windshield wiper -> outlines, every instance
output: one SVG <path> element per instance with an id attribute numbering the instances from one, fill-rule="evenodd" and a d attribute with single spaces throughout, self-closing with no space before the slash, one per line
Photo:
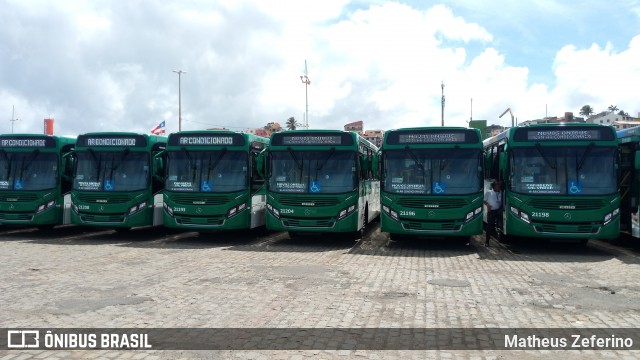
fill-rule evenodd
<path id="1" fill-rule="evenodd" d="M 290 147 L 287 148 L 291 155 L 296 165 L 300 171 L 299 170 L 300 174 L 299 182 L 301 182 L 303 177 L 303 161 L 299 161 L 296 155 L 294 150 Z"/>
<path id="2" fill-rule="evenodd" d="M 180 150 L 184 152 L 187 158 L 189 163 L 189 167 L 191 168 L 191 180 L 189 181 L 193 182 L 195 179 L 196 167 L 193 163 L 191 156 L 188 150 L 184 147 L 183 146 Z"/>
<path id="3" fill-rule="evenodd" d="M 216 158 L 212 164 L 211 159 L 211 155 L 209 158 L 209 164 L 207 172 L 207 180 L 211 179 L 210 178 L 210 174 L 217 166 L 226 153 L 228 148 L 224 147 L 221 151 L 217 158 Z"/>
<path id="4" fill-rule="evenodd" d="M 101 165 L 102 161 L 102 157 L 101 156 L 99 160 L 95 153 L 93 149 L 90 148 L 87 150 L 93 159 L 97 169 L 96 177 L 96 181 L 100 181 Z"/>
<path id="5" fill-rule="evenodd" d="M 4 156 L 4 158 L 7 163 L 5 164 L 5 168 L 7 171 L 7 179 L 9 179 L 11 172 L 12 163 L 11 161 L 11 157 L 9 157 L 4 149 L 0 149 L 0 153 Z"/>
<path id="6" fill-rule="evenodd" d="M 36 149 L 31 153 L 31 157 L 26 162 L 24 158 L 20 169 L 20 179 L 23 179 L 24 172 L 28 170 L 31 166 L 33 162 L 38 156 L 40 152 L 40 149 Z"/>
<path id="7" fill-rule="evenodd" d="M 589 144 L 582 155 L 579 162 L 577 166 L 577 170 L 580 170 L 582 167 L 588 155 L 595 145 L 593 142 Z"/>
<path id="8" fill-rule="evenodd" d="M 422 169 L 424 173 L 424 166 L 417 157 L 408 145 L 407 147 L 406 145 L 405 150 L 412 158 L 418 167 Z"/>
<path id="9" fill-rule="evenodd" d="M 130 149 L 126 147 L 123 153 L 123 154 L 119 160 L 115 165 L 116 166 L 113 165 L 114 161 L 113 156 L 111 164 L 112 164 L 110 171 L 110 178 L 111 180 L 113 176 L 113 172 L 119 168 L 119 167 L 123 162 L 125 158 L 129 155 L 130 151 Z"/>
<path id="10" fill-rule="evenodd" d="M 535 146 L 536 149 L 540 154 L 544 160 L 553 170 L 557 170 L 557 166 L 556 164 L 552 164 L 551 162 L 543 152 L 542 149 L 541 145 L 538 143 L 536 143 Z"/>
<path id="11" fill-rule="evenodd" d="M 330 150 L 329 154 L 327 156 L 322 162 L 323 163 L 318 163 L 316 167 L 316 170 L 321 170 L 328 160 L 331 158 L 335 151 L 335 147 L 332 147 Z"/>

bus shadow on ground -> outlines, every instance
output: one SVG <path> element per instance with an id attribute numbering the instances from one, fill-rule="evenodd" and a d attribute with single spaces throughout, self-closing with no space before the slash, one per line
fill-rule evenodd
<path id="1" fill-rule="evenodd" d="M 591 241 L 586 245 L 575 242 L 558 239 L 518 238 L 513 238 L 506 242 L 502 242 L 492 239 L 488 248 L 484 247 L 484 235 L 475 237 L 475 245 L 478 249 L 478 253 L 481 260 L 531 261 L 548 262 L 574 262 L 578 263 L 595 262 L 602 262 L 615 258 L 616 255 L 590 244 Z"/>
<path id="2" fill-rule="evenodd" d="M 73 225 L 61 225 L 55 227 L 43 229 L 33 228 L 10 228 L 0 231 L 0 241 L 27 241 L 39 243 L 56 244 L 73 239 L 79 239 L 91 237 L 106 231 L 103 229 L 92 227 L 85 227 Z"/>
<path id="3" fill-rule="evenodd" d="M 264 229 L 242 230 L 216 231 L 198 231 L 179 229 L 166 229 L 157 232 L 151 241 L 145 242 L 141 241 L 131 242 L 121 245 L 129 247 L 171 249 L 200 249 L 239 246 L 246 245 L 260 241 L 262 237 L 270 235 Z"/>

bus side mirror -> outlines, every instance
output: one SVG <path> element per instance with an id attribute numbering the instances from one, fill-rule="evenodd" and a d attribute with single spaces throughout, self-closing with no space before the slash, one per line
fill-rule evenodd
<path id="1" fill-rule="evenodd" d="M 372 164 L 371 164 L 374 177 L 377 179 L 381 178 L 380 177 L 380 153 L 378 152 L 374 154 L 372 160 Z"/>
<path id="2" fill-rule="evenodd" d="M 636 151 L 635 153 L 634 160 L 634 167 L 636 170 L 640 169 L 640 151 Z"/>
<path id="3" fill-rule="evenodd" d="M 153 163 L 153 170 L 152 175 L 154 179 L 155 180 L 159 181 L 163 181 L 164 175 L 164 161 L 163 154 L 164 156 L 164 151 L 163 151 L 155 155 L 154 154 Z"/>
<path id="4" fill-rule="evenodd" d="M 266 155 L 266 150 L 262 150 L 258 155 L 256 159 L 256 169 L 259 175 L 264 179 L 266 179 L 265 175 Z"/>
<path id="5" fill-rule="evenodd" d="M 62 156 L 63 165 L 62 163 L 63 169 L 62 176 L 64 180 L 68 181 L 72 181 L 73 179 L 73 174 L 75 162 L 75 157 L 73 152 L 71 152 L 66 154 Z"/>

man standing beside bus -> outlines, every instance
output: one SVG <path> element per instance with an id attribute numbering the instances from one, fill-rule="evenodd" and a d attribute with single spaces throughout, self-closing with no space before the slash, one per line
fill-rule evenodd
<path id="1" fill-rule="evenodd" d="M 490 238 L 492 234 L 497 238 L 497 232 L 496 230 L 500 222 L 502 198 L 500 181 L 494 180 L 491 184 L 491 189 L 484 194 L 484 203 L 487 208 L 487 227 L 485 232 L 486 234 L 485 247 L 489 247 Z"/>

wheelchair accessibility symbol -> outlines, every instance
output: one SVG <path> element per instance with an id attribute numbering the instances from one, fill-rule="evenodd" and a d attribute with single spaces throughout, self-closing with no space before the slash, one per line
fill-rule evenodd
<path id="1" fill-rule="evenodd" d="M 310 192 L 315 193 L 317 193 L 321 191 L 320 187 L 320 183 L 316 181 L 311 181 Z"/>
<path id="2" fill-rule="evenodd" d="M 201 185 L 201 191 L 206 192 L 211 192 L 212 190 L 212 184 L 210 180 L 206 180 L 208 181 L 203 181 Z"/>
<path id="3" fill-rule="evenodd" d="M 582 193 L 582 184 L 579 182 L 575 181 L 571 180 L 573 181 L 569 181 L 569 185 L 568 186 L 570 195 L 571 194 L 578 194 Z"/>
<path id="4" fill-rule="evenodd" d="M 16 179 L 15 182 L 14 187 L 16 190 L 20 190 L 23 189 L 23 180 L 21 179 Z"/>
<path id="5" fill-rule="evenodd" d="M 439 182 L 433 182 L 432 188 L 434 193 L 436 194 L 440 194 L 445 193 L 446 189 L 446 187 L 445 183 Z"/>
<path id="6" fill-rule="evenodd" d="M 105 180 L 104 186 L 104 190 L 107 191 L 113 191 L 114 189 L 114 181 L 112 180 Z"/>

